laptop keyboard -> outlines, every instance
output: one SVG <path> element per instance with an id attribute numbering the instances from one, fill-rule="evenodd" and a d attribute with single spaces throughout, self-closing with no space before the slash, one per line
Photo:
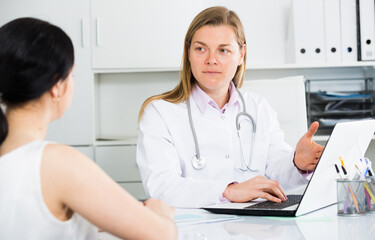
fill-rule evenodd
<path id="1" fill-rule="evenodd" d="M 279 209 L 283 209 L 294 205 L 299 203 L 301 201 L 302 197 L 302 195 L 287 195 L 287 201 L 286 201 L 279 203 L 268 201 L 261 202 L 244 208 L 249 209 L 275 209 L 275 210 Z"/>

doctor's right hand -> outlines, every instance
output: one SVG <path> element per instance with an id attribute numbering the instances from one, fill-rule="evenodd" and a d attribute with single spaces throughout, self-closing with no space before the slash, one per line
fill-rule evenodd
<path id="1" fill-rule="evenodd" d="M 279 202 L 286 201 L 287 199 L 284 191 L 277 181 L 268 179 L 262 176 L 258 176 L 244 182 L 236 184 L 231 184 L 227 186 L 222 196 L 233 202 L 246 202 L 257 198 L 261 198 L 266 199 L 273 202 Z"/>

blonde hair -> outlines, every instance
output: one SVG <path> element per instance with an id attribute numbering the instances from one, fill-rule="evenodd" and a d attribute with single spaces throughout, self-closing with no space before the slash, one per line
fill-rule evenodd
<path id="1" fill-rule="evenodd" d="M 209 25 L 215 26 L 222 25 L 228 25 L 232 27 L 235 33 L 239 47 L 242 48 L 246 42 L 244 30 L 243 26 L 239 18 L 235 12 L 221 6 L 207 8 L 199 13 L 193 20 L 189 27 L 185 37 L 183 56 L 183 65 L 179 74 L 180 82 L 173 90 L 157 95 L 149 97 L 143 104 L 140 110 L 138 120 L 140 120 L 147 105 L 153 101 L 162 99 L 172 103 L 179 103 L 188 99 L 191 93 L 193 87 L 196 81 L 192 73 L 188 55 L 191 42 L 192 39 L 197 30 L 204 26 Z M 243 62 L 237 69 L 236 73 L 232 81 L 237 88 L 242 87 L 246 62 L 246 53 L 245 51 Z"/>

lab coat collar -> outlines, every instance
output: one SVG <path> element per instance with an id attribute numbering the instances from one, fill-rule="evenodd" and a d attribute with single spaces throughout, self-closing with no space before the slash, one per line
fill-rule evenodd
<path id="1" fill-rule="evenodd" d="M 191 94 L 192 99 L 193 98 L 197 105 L 201 113 L 204 114 L 206 111 L 207 107 L 212 107 L 216 109 L 222 113 L 224 113 L 226 109 L 233 106 L 237 106 L 239 110 L 240 109 L 239 96 L 236 90 L 233 82 L 231 82 L 229 86 L 230 97 L 228 103 L 225 104 L 221 110 L 216 103 L 196 84 L 195 85 Z"/>

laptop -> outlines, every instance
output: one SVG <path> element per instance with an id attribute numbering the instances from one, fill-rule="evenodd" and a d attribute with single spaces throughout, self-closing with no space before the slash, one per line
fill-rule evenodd
<path id="1" fill-rule="evenodd" d="M 299 194 L 288 195 L 288 201 L 281 203 L 273 203 L 269 201 L 261 200 L 257 200 L 244 203 L 223 203 L 206 206 L 202 209 L 215 213 L 224 214 L 263 216 L 284 216 L 288 217 L 299 216 L 322 208 L 337 203 L 336 186 L 337 173 L 334 164 L 341 165 L 340 156 L 344 161 L 346 167 L 354 166 L 354 163 L 364 156 L 372 138 L 375 132 L 375 119 L 368 120 L 345 122 L 340 122 L 336 124 L 322 154 L 315 170 L 313 173 L 309 182 L 301 195 Z"/>

